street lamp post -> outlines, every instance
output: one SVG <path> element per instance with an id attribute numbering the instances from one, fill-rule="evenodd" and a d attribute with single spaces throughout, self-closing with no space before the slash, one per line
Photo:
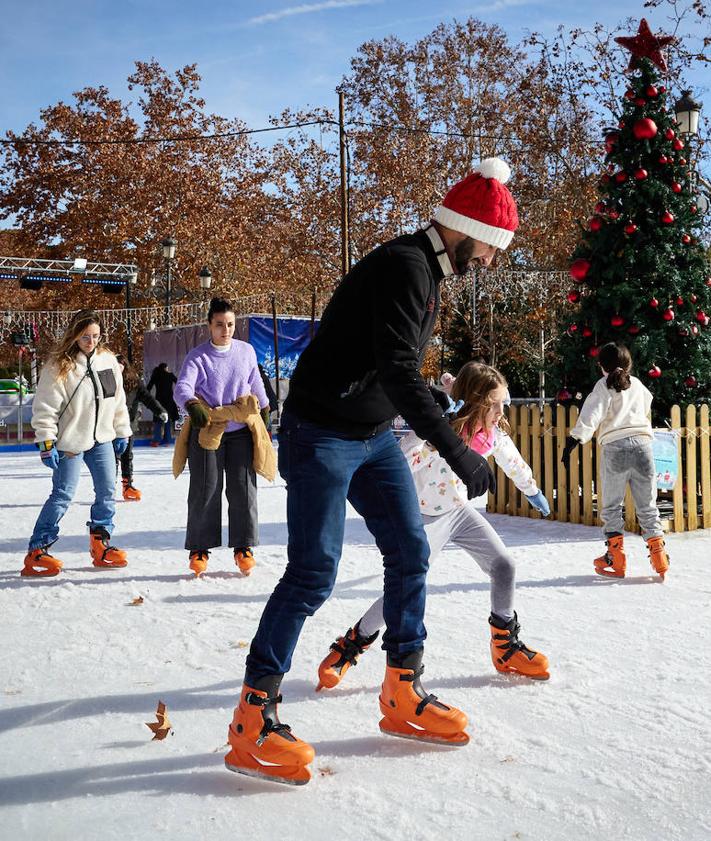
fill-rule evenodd
<path id="1" fill-rule="evenodd" d="M 132 320 L 131 313 L 131 286 L 137 284 L 137 272 L 134 271 L 127 275 L 125 287 L 126 293 L 126 310 L 127 314 L 126 319 L 127 341 L 127 358 L 129 363 L 133 362 Z"/>
<path id="2" fill-rule="evenodd" d="M 165 312 L 166 323 L 169 323 L 171 299 L 171 272 L 172 262 L 175 256 L 176 246 L 176 241 L 172 236 L 168 236 L 161 243 L 163 255 L 166 266 Z"/>
<path id="3" fill-rule="evenodd" d="M 674 109 L 676 121 L 679 126 L 679 133 L 688 138 L 698 134 L 698 127 L 701 105 L 694 100 L 691 95 L 691 90 L 684 90 L 681 97 L 675 104 Z"/>
<path id="4" fill-rule="evenodd" d="M 212 281 L 212 276 L 210 271 L 207 266 L 203 266 L 198 274 L 199 278 L 200 286 L 203 291 L 206 291 L 210 289 Z"/>

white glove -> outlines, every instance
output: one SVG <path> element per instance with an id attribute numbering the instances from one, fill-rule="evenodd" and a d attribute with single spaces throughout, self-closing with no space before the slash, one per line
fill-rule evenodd
<path id="1" fill-rule="evenodd" d="M 159 415 L 160 420 L 164 423 L 168 422 L 169 418 L 168 413 L 164 411 Z"/>

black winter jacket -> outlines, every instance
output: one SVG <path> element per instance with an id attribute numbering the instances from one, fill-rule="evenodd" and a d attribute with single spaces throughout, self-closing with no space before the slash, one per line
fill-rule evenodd
<path id="1" fill-rule="evenodd" d="M 466 445 L 452 430 L 429 391 L 420 371 L 425 350 L 432 333 L 439 309 L 439 287 L 443 274 L 429 238 L 422 230 L 414 234 L 402 236 L 380 246 L 359 261 L 341 281 L 324 312 L 316 335 L 301 355 L 291 380 L 285 408 L 304 420 L 338 431 L 354 439 L 367 439 L 383 429 L 400 413 L 418 436 L 432 443 L 446 459 L 466 450 Z"/>

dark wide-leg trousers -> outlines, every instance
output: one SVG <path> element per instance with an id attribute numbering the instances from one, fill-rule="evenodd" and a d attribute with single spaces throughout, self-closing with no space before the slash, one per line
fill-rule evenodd
<path id="1" fill-rule="evenodd" d="M 252 467 L 253 457 L 253 446 L 251 434 L 248 428 L 223 434 L 219 448 L 214 451 L 203 449 L 198 442 L 198 430 L 191 429 L 188 451 L 190 478 L 185 549 L 208 549 L 221 546 L 222 504 L 222 494 L 224 486 L 228 505 L 228 545 L 233 548 L 240 547 L 252 547 L 258 544 L 258 519 L 256 475 Z"/>

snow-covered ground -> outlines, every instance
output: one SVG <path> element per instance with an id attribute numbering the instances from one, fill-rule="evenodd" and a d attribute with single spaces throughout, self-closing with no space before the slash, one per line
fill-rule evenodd
<path id="1" fill-rule="evenodd" d="M 201 581 L 189 578 L 183 542 L 188 475 L 172 480 L 170 451 L 140 448 L 134 455 L 143 502 L 118 504 L 115 543 L 130 553 L 126 570 L 98 571 L 89 565 L 85 524 L 92 495 L 87 473 L 54 550 L 66 565 L 58 579 L 26 580 L 18 575 L 33 522 L 50 487 L 50 475 L 34 453 L 0 455 L 0 610 L 4 628 L 0 657 L 0 839 L 89 839 L 408 839 L 707 841 L 711 837 L 710 540 L 706 531 L 669 538 L 672 567 L 664 585 L 651 576 L 641 537 L 629 537 L 630 577 L 620 582 L 594 576 L 591 561 L 602 545 L 596 528 L 491 516 L 519 563 L 517 605 L 524 641 L 549 655 L 552 677 L 542 684 L 495 673 L 488 655 L 488 581 L 467 555 L 450 547 L 433 565 L 429 579 L 425 687 L 469 713 L 471 743 L 453 750 L 384 736 L 379 731 L 378 693 L 385 655 L 372 648 L 337 690 L 315 694 L 317 666 L 335 635 L 346 630 L 381 591 L 380 558 L 360 520 L 351 511 L 337 586 L 332 598 L 305 627 L 283 693 L 282 718 L 317 749 L 311 784 L 297 789 L 229 773 L 223 766 L 227 726 L 240 688 L 247 648 L 265 602 L 285 563 L 285 494 L 282 482 L 260 486 L 261 540 L 254 574 L 241 578 L 227 548 L 212 553 L 209 572 Z M 159 700 L 165 701 L 175 734 L 154 742 L 147 727 Z"/>

